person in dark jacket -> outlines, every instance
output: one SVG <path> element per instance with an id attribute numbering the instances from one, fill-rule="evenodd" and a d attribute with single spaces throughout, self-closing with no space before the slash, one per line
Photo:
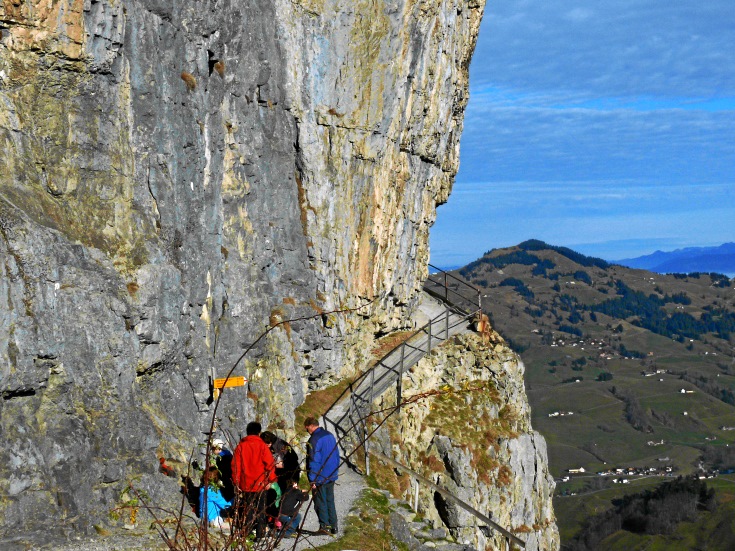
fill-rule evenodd
<path id="1" fill-rule="evenodd" d="M 334 498 L 334 485 L 338 478 L 338 473 L 340 462 L 339 450 L 334 435 L 319 426 L 315 417 L 307 417 L 304 422 L 304 427 L 310 435 L 307 447 L 308 451 L 306 468 L 308 477 L 314 496 L 314 505 L 319 521 L 319 533 L 328 534 L 336 534 L 338 530 L 338 523 Z"/>
<path id="2" fill-rule="evenodd" d="M 293 483 L 298 483 L 301 472 L 298 455 L 289 443 L 278 437 L 273 432 L 265 431 L 260 435 L 264 442 L 269 445 L 274 458 L 276 469 L 276 474 L 280 488 L 283 490 L 290 488 Z"/>
<path id="3" fill-rule="evenodd" d="M 284 538 L 296 537 L 295 536 L 300 525 L 302 516 L 299 510 L 303 502 L 309 500 L 309 493 L 299 489 L 297 483 L 293 483 L 282 495 L 279 515 L 279 519 L 284 530 L 283 535 Z"/>
<path id="4" fill-rule="evenodd" d="M 220 439 L 214 439 L 212 442 L 212 449 L 215 456 L 215 465 L 219 471 L 220 475 L 220 481 L 222 485 L 221 493 L 225 500 L 232 502 L 234 498 L 234 488 L 232 480 L 232 463 L 233 455 L 231 451 L 225 447 L 224 441 Z"/>

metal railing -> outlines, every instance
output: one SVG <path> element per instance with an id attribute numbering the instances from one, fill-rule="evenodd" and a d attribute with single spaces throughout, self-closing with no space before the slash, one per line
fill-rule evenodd
<path id="1" fill-rule="evenodd" d="M 467 325 L 469 319 L 474 313 L 467 313 L 451 308 L 446 308 L 443 312 L 428 322 L 378 361 L 376 365 L 350 384 L 323 415 L 324 423 L 333 427 L 335 435 L 341 443 L 345 456 L 351 453 L 350 444 L 354 448 L 364 445 L 367 450 L 369 444 L 365 440 L 368 433 L 367 418 L 371 411 L 374 400 L 395 384 L 397 412 L 402 401 L 402 374 L 429 353 L 434 348 L 449 338 L 454 330 Z M 342 412 L 338 406 L 346 401 L 346 408 Z M 369 475 L 369 458 L 366 466 Z"/>
<path id="2" fill-rule="evenodd" d="M 510 551 L 512 543 L 525 548 L 524 542 L 463 501 L 414 471 L 377 452 L 369 450 L 369 430 L 367 424 L 374 400 L 385 392 L 392 384 L 396 384 L 396 409 L 387 415 L 400 411 L 402 400 L 401 382 L 403 373 L 431 351 L 435 347 L 447 340 L 456 328 L 467 324 L 468 320 L 482 310 L 480 290 L 456 277 L 429 264 L 435 272 L 430 274 L 423 287 L 427 293 L 441 300 L 445 305 L 444 311 L 432 319 L 385 355 L 369 370 L 352 382 L 323 415 L 324 424 L 331 427 L 343 452 L 344 457 L 350 457 L 360 447 L 364 447 L 366 471 L 369 475 L 371 455 L 407 472 L 417 481 L 427 485 L 479 519 L 489 527 L 502 534 Z M 344 411 L 340 411 L 343 402 L 347 404 Z"/>
<path id="3" fill-rule="evenodd" d="M 363 445 L 364 437 L 367 433 L 366 418 L 370 412 L 373 401 L 395 383 L 397 399 L 396 403 L 400 406 L 402 395 L 401 381 L 403 373 L 451 335 L 453 330 L 465 325 L 481 308 L 481 295 L 477 288 L 433 266 L 428 266 L 438 271 L 430 274 L 423 286 L 426 292 L 443 301 L 445 305 L 443 312 L 432 319 L 387 353 L 369 370 L 350 384 L 323 415 L 324 423 L 332 426 L 337 437 L 342 444 L 345 455 L 349 455 L 348 445 L 351 441 L 356 446 Z M 345 400 L 349 400 L 346 411 L 338 412 L 338 405 Z M 355 432 L 355 438 L 349 438 L 350 432 Z"/>
<path id="4" fill-rule="evenodd" d="M 482 306 L 481 301 L 481 293 L 479 289 L 459 278 L 429 263 L 429 268 L 435 271 L 429 275 L 423 286 L 424 291 L 448 304 L 461 309 L 469 314 L 481 310 Z"/>

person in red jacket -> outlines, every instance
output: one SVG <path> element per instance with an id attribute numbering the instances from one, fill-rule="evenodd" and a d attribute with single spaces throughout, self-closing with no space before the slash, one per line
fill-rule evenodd
<path id="1" fill-rule="evenodd" d="M 238 503 L 239 529 L 245 529 L 249 532 L 255 523 L 256 533 L 256 539 L 261 539 L 265 535 L 266 519 L 265 513 L 266 505 L 266 490 L 277 480 L 273 456 L 268 445 L 260 438 L 261 426 L 259 422 L 250 422 L 246 428 L 246 435 L 240 442 L 235 450 L 232 462 L 232 480 L 238 494 Z"/>

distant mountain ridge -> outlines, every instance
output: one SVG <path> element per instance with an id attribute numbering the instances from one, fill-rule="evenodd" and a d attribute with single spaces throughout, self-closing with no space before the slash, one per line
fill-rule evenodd
<path id="1" fill-rule="evenodd" d="M 726 274 L 731 276 L 735 274 L 735 243 L 729 242 L 716 247 L 691 247 L 674 250 L 669 252 L 657 251 L 649 255 L 614 261 L 614 263 L 637 269 L 643 269 L 659 273 L 717 272 Z"/>

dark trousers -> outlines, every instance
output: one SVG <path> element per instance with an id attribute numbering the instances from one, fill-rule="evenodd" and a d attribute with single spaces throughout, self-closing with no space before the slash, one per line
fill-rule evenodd
<path id="1" fill-rule="evenodd" d="M 244 492 L 240 494 L 240 498 L 238 510 L 238 524 L 237 528 L 249 532 L 254 528 L 256 529 L 256 538 L 260 539 L 265 535 L 266 521 L 266 492 Z"/>
<path id="2" fill-rule="evenodd" d="M 320 528 L 328 526 L 336 530 L 338 527 L 337 514 L 334 499 L 334 482 L 329 482 L 322 485 L 317 486 L 313 493 L 314 499 L 314 506 L 318 517 Z"/>

